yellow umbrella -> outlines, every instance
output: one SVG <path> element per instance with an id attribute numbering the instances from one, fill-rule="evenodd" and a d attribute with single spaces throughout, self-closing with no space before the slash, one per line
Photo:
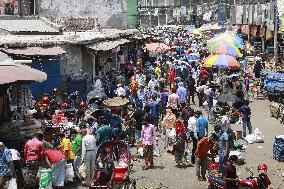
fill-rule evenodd
<path id="1" fill-rule="evenodd" d="M 202 66 L 207 68 L 211 68 L 218 58 L 220 56 L 216 55 L 212 55 L 208 57 L 204 60 L 204 64 Z"/>

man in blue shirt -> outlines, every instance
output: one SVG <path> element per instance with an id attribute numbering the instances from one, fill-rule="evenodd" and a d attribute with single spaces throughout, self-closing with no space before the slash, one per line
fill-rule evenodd
<path id="1" fill-rule="evenodd" d="M 5 184 L 5 182 L 6 178 L 10 176 L 13 172 L 12 170 L 13 166 L 12 162 L 12 155 L 10 150 L 6 148 L 2 142 L 0 142 L 0 188 L 4 188 Z"/>
<path id="2" fill-rule="evenodd" d="M 179 86 L 177 90 L 177 94 L 179 97 L 179 101 L 181 105 L 181 106 L 185 105 L 187 98 L 188 93 L 187 95 L 187 90 L 184 86 L 184 84 L 185 83 L 181 82 L 180 81 Z"/>
<path id="3" fill-rule="evenodd" d="M 252 127 L 250 118 L 251 116 L 251 110 L 249 106 L 248 107 L 249 103 L 248 101 L 245 101 L 243 106 L 239 109 L 239 111 L 242 115 L 243 129 L 243 137 L 246 137 L 246 130 L 248 127 L 249 134 L 252 134 Z"/>
<path id="4" fill-rule="evenodd" d="M 198 111 L 196 114 L 197 119 L 196 122 L 197 132 L 198 138 L 199 140 L 208 135 L 208 121 L 204 115 L 203 115 L 201 111 Z"/>
<path id="5" fill-rule="evenodd" d="M 160 94 L 159 95 L 161 102 L 161 110 L 162 116 L 163 118 L 166 112 L 166 108 L 168 101 L 168 93 L 166 89 L 161 88 Z"/>
<path id="6" fill-rule="evenodd" d="M 155 94 L 152 98 L 152 102 L 149 104 L 150 108 L 150 112 L 152 123 L 154 126 L 158 127 L 159 115 L 159 105 L 157 101 L 156 102 L 157 97 Z"/>

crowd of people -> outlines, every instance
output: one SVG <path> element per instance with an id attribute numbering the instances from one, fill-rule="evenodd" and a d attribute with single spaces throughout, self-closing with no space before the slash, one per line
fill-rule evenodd
<path id="1" fill-rule="evenodd" d="M 137 49 L 124 65 L 121 73 L 117 77 L 113 72 L 108 73 L 111 81 L 111 86 L 101 85 L 103 91 L 110 97 L 117 96 L 129 100 L 129 106 L 116 108 L 99 107 L 102 111 L 99 117 L 95 117 L 89 114 L 87 107 L 82 108 L 83 114 L 76 129 L 66 133 L 61 133 L 57 136 L 52 138 L 44 135 L 46 133 L 38 133 L 26 142 L 22 159 L 17 151 L 5 148 L 4 144 L 0 143 L 0 189 L 4 186 L 6 180 L 11 176 L 16 176 L 19 188 L 35 188 L 38 184 L 38 172 L 42 166 L 52 168 L 52 184 L 54 188 L 63 188 L 65 181 L 65 165 L 72 162 L 76 178 L 74 182 L 81 181 L 87 187 L 91 183 L 98 182 L 111 186 L 111 179 L 115 163 L 108 157 L 107 152 L 97 150 L 99 145 L 110 140 L 124 140 L 128 142 L 130 151 L 130 147 L 143 148 L 144 165 L 143 170 L 151 169 L 155 166 L 154 153 L 159 137 L 163 138 L 164 148 L 170 153 L 174 155 L 178 167 L 190 164 L 196 166 L 196 176 L 199 181 L 205 181 L 209 153 L 211 162 L 218 154 L 221 174 L 229 181 L 227 186 L 231 189 L 236 188 L 237 175 L 235 169 L 229 169 L 227 165 L 231 144 L 235 137 L 230 126 L 231 117 L 234 112 L 243 119 L 237 120 L 243 123 L 243 134 L 245 138 L 247 131 L 252 134 L 252 128 L 250 120 L 251 114 L 248 101 L 248 95 L 251 77 L 250 73 L 246 71 L 247 67 L 242 64 L 240 68 L 232 70 L 228 69 L 221 72 L 217 69 L 202 67 L 203 59 L 210 55 L 206 42 L 208 38 L 203 36 L 190 34 L 186 31 L 181 31 L 174 33 L 165 33 L 164 38 L 160 41 L 170 46 L 171 50 L 164 52 L 157 52 L 151 53 L 142 47 Z M 215 102 L 219 94 L 232 94 L 241 100 L 231 104 Z M 86 175 L 83 180 L 79 175 L 79 169 L 83 161 L 86 165 Z M 213 117 L 217 105 L 221 109 L 219 115 L 220 123 Z M 22 173 L 20 158 L 27 169 Z M 188 58 L 193 55 L 199 58 L 193 61 Z M 135 153 L 132 153 L 131 160 L 136 161 Z M 214 132 L 209 132 L 211 123 Z M 129 163 L 121 160 L 122 165 Z M 199 103 L 195 106 L 197 98 Z M 99 152 L 99 158 L 96 157 Z M 187 149 L 191 146 L 191 150 Z"/>

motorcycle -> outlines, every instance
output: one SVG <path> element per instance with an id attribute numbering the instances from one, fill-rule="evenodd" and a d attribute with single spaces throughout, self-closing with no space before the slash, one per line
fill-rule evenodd
<path id="1" fill-rule="evenodd" d="M 238 189 L 271 189 L 271 187 L 269 186 L 271 183 L 268 177 L 267 172 L 267 166 L 264 164 L 262 164 L 258 166 L 259 175 L 256 177 L 253 176 L 253 172 L 250 169 L 246 168 L 247 171 L 251 173 L 251 176 L 246 178 L 239 181 L 238 185 Z M 222 177 L 215 176 L 211 174 L 209 174 L 208 179 L 209 185 L 207 189 L 226 189 L 226 183 L 223 179 Z M 213 172 L 218 170 L 218 164 L 214 163 L 212 163 L 209 167 L 209 172 Z"/>

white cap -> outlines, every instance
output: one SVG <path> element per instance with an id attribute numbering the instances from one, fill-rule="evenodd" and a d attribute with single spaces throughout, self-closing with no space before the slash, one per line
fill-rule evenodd
<path id="1" fill-rule="evenodd" d="M 2 142 L 0 142 L 0 146 L 4 146 L 4 143 Z"/>

